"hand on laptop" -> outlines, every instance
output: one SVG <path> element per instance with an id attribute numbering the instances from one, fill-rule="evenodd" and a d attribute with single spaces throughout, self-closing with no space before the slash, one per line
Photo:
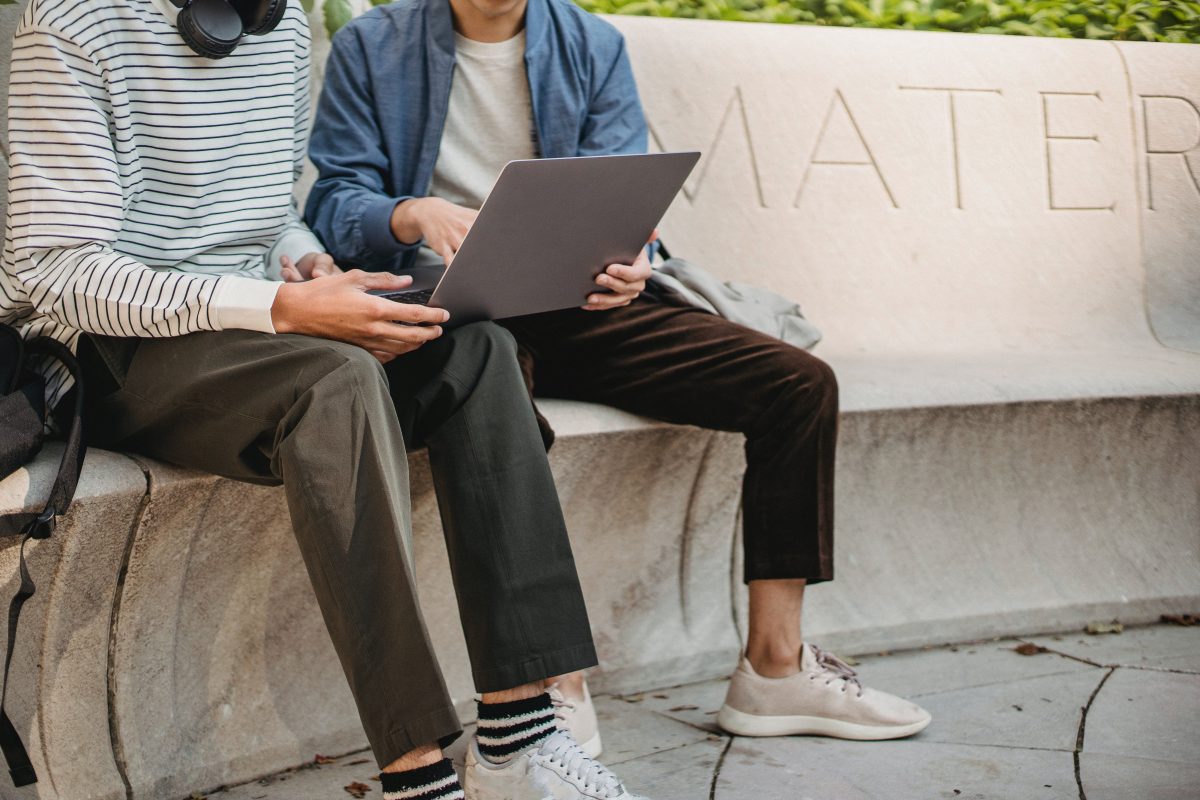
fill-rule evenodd
<path id="1" fill-rule="evenodd" d="M 646 287 L 646 280 L 651 276 L 652 268 L 644 248 L 632 265 L 613 264 L 596 278 L 597 285 L 609 291 L 605 293 L 594 293 L 588 296 L 587 302 L 582 308 L 589 311 L 606 310 L 626 306 L 633 302 Z"/>
<path id="2" fill-rule="evenodd" d="M 294 263 L 288 255 L 280 256 L 281 276 L 285 282 L 301 282 L 314 278 L 338 274 L 342 272 L 328 253 L 309 252 Z"/>
<path id="3" fill-rule="evenodd" d="M 280 286 L 271 310 L 272 321 L 277 333 L 293 333 L 346 342 L 363 347 L 383 363 L 416 349 L 441 335 L 440 324 L 448 320 L 449 314 L 445 310 L 412 304 L 402 304 L 368 294 L 368 290 L 400 290 L 412 285 L 411 277 L 382 272 L 376 273 L 352 270 L 344 273 L 314 277 L 310 280 Z"/>
<path id="4" fill-rule="evenodd" d="M 440 255 L 447 265 L 451 263 L 477 216 L 478 211 L 460 206 L 436 197 L 413 198 L 398 204 L 392 213 L 391 224 L 393 234 L 400 242 L 414 242 L 424 239 L 427 246 Z"/>

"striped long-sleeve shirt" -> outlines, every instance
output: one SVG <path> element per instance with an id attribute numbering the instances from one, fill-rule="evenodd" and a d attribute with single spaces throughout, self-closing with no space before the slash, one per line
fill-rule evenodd
<path id="1" fill-rule="evenodd" d="M 299 220 L 290 190 L 303 165 L 309 121 L 309 34 L 304 13 L 293 0 L 282 23 L 269 35 L 247 37 L 233 55 L 215 62 L 193 54 L 175 29 L 176 10 L 169 0 L 31 0 L 14 36 L 9 105 L 9 195 L 0 289 L 0 321 L 18 326 L 26 337 L 46 334 L 74 348 L 81 332 L 130 337 L 164 337 L 231 328 L 273 331 L 270 310 L 279 282 L 267 280 L 268 269 L 284 251 L 294 257 L 321 247 Z M 49 371 L 49 400 L 53 403 L 70 387 L 67 375 Z"/>

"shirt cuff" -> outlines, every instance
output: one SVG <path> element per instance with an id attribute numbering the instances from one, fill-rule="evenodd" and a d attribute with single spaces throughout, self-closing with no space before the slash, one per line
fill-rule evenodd
<path id="1" fill-rule="evenodd" d="M 360 223 L 364 246 L 367 251 L 383 257 L 390 257 L 417 246 L 421 242 L 404 243 L 397 240 L 391 229 L 391 219 L 393 211 L 399 203 L 413 198 L 409 197 L 391 198 L 384 197 L 369 202 L 362 213 Z"/>
<path id="2" fill-rule="evenodd" d="M 216 330 L 240 329 L 270 333 L 276 333 L 272 322 L 271 310 L 281 282 L 253 279 L 227 275 L 219 278 L 210 301 Z"/>
<path id="3" fill-rule="evenodd" d="M 295 265 L 301 258 L 310 253 L 324 253 L 325 249 L 313 233 L 306 228 L 298 226 L 285 230 L 268 252 L 266 257 L 265 274 L 268 280 L 279 280 L 281 273 L 280 258 L 285 255 L 289 257 Z"/>

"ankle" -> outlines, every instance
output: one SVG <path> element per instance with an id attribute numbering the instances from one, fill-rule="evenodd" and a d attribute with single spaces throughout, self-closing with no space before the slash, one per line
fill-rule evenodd
<path id="1" fill-rule="evenodd" d="M 393 773 L 400 773 L 434 765 L 443 760 L 443 754 L 439 746 L 431 744 L 419 747 L 405 754 L 395 761 L 386 766 L 382 771 L 384 774 Z"/>
<path id="2" fill-rule="evenodd" d="M 802 643 L 772 643 L 761 645 L 752 644 L 747 647 L 745 655 L 751 666 L 758 675 L 771 678 L 787 677 L 798 673 L 801 668 L 801 651 Z"/>

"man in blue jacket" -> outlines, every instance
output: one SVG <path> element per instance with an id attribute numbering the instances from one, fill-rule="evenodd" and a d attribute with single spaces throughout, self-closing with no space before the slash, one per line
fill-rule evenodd
<path id="1" fill-rule="evenodd" d="M 647 129 L 623 38 L 611 25 L 565 0 L 401 0 L 358 17 L 335 36 L 309 151 L 320 175 L 308 199 L 306 218 L 337 260 L 376 270 L 405 270 L 452 259 L 502 167 L 511 160 L 646 152 Z M 751 592 L 748 645 L 718 719 L 728 731 L 745 735 L 817 734 L 860 739 L 883 739 L 912 735 L 929 724 L 929 714 L 912 703 L 863 687 L 849 666 L 801 639 L 800 616 L 805 585 L 832 579 L 833 470 L 838 406 L 835 376 L 824 362 L 797 348 L 703 311 L 666 304 L 644 293 L 653 271 L 643 255 L 630 265 L 613 265 L 597 278 L 598 289 L 582 308 L 503 321 L 517 338 L 526 379 L 543 394 L 599 402 L 661 420 L 745 433 L 748 466 L 744 486 L 745 579 Z M 560 688 L 575 699 L 565 716 L 579 740 L 596 753 L 600 743 L 581 676 L 565 676 Z"/>

